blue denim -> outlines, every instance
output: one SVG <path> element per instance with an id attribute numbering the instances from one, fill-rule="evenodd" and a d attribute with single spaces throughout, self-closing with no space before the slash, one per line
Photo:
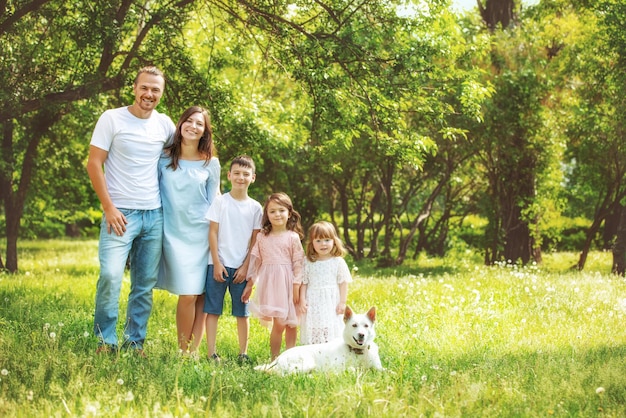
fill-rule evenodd
<path id="1" fill-rule="evenodd" d="M 157 280 L 162 247 L 163 217 L 161 208 L 152 210 L 142 210 L 120 209 L 127 219 L 126 231 L 122 237 L 108 232 L 104 214 L 101 225 L 99 247 L 100 273 L 97 284 L 94 323 L 94 331 L 100 343 L 117 347 L 118 343 L 117 329 L 120 293 L 127 259 L 130 255 L 130 290 L 128 298 L 126 321 L 124 328 L 124 346 L 141 349 L 145 340 L 148 320 L 152 309 L 152 292 Z"/>
<path id="2" fill-rule="evenodd" d="M 234 317 L 249 317 L 249 311 L 248 304 L 241 301 L 242 294 L 247 284 L 246 280 L 241 283 L 233 283 L 234 275 L 237 269 L 226 267 L 227 277 L 225 282 L 217 282 L 213 277 L 214 269 L 214 265 L 209 264 L 205 289 L 205 295 L 203 312 L 221 316 L 223 312 L 223 308 L 226 290 L 229 290 L 231 297 L 231 312 Z"/>

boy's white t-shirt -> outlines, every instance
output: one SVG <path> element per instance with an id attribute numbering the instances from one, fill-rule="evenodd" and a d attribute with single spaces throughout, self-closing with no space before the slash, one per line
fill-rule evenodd
<path id="1" fill-rule="evenodd" d="M 115 207 L 128 209 L 151 210 L 161 207 L 158 178 L 158 161 L 163 149 L 166 144 L 170 143 L 176 128 L 173 122 L 168 116 L 153 110 L 150 117 L 146 119 L 139 118 L 131 114 L 127 107 L 106 110 L 100 117 L 94 129 L 90 144 L 108 152 L 108 156 L 104 163 L 105 177 L 109 194 Z"/>
<path id="2" fill-rule="evenodd" d="M 231 268 L 239 268 L 247 256 L 250 240 L 253 230 L 261 229 L 263 209 L 259 202 L 249 197 L 242 201 L 234 199 L 230 193 L 216 196 L 207 212 L 205 218 L 211 222 L 219 223 L 218 238 L 218 255 L 223 266 Z M 213 264 L 212 256 L 209 252 L 209 264 Z"/>

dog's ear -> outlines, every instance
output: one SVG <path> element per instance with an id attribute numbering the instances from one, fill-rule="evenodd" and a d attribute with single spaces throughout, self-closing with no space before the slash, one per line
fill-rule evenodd
<path id="1" fill-rule="evenodd" d="M 376 310 L 375 306 L 374 306 L 370 308 L 370 309 L 366 314 L 369 319 L 373 322 L 375 322 L 376 316 Z"/>
<path id="2" fill-rule="evenodd" d="M 346 322 L 352 317 L 353 313 L 352 309 L 348 306 L 347 305 L 344 311 L 344 318 L 343 316 L 344 323 Z"/>

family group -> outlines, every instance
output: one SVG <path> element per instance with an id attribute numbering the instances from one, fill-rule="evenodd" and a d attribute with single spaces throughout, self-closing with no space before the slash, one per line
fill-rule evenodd
<path id="1" fill-rule="evenodd" d="M 97 354 L 126 349 L 143 356 L 148 322 L 152 309 L 154 287 L 178 295 L 176 318 L 179 352 L 196 358 L 205 330 L 208 360 L 220 362 L 216 347 L 218 321 L 223 312 L 226 290 L 231 294 L 232 315 L 236 317 L 240 362 L 248 362 L 249 316 L 253 315 L 270 329 L 270 353 L 273 360 L 280 354 L 283 338 L 287 349 L 296 346 L 299 326 L 301 344 L 323 343 L 340 336 L 343 325 L 341 317 L 345 310 L 350 272 L 344 259 L 345 249 L 333 225 L 327 222 L 317 222 L 309 228 L 305 251 L 302 244 L 304 234 L 300 216 L 286 193 L 272 193 L 262 205 L 248 195 L 249 186 L 256 180 L 255 163 L 248 155 L 241 155 L 231 160 L 227 176 L 231 189 L 223 195 L 220 190 L 221 165 L 218 159 L 208 111 L 200 106 L 188 107 L 175 125 L 170 118 L 156 109 L 165 89 L 165 75 L 157 67 L 149 66 L 139 70 L 133 82 L 134 101 L 131 105 L 105 111 L 98 119 L 91 138 L 87 171 L 103 210 L 98 251 L 100 270 L 96 291 L 94 331 L 98 341 Z M 130 287 L 121 345 L 117 333 L 120 295 L 125 269 L 130 266 Z"/>

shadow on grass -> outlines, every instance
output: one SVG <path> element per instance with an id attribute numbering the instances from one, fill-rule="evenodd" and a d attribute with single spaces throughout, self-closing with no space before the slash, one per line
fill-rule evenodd
<path id="1" fill-rule="evenodd" d="M 377 266 L 375 261 L 369 260 L 361 260 L 358 262 L 353 262 L 347 260 L 348 264 L 352 269 L 352 273 L 364 277 L 386 278 L 393 277 L 425 277 L 438 276 L 446 274 L 453 274 L 459 271 L 457 267 L 445 264 L 440 260 L 428 263 L 416 261 L 408 262 L 400 266 L 386 267 L 381 267 Z"/>

